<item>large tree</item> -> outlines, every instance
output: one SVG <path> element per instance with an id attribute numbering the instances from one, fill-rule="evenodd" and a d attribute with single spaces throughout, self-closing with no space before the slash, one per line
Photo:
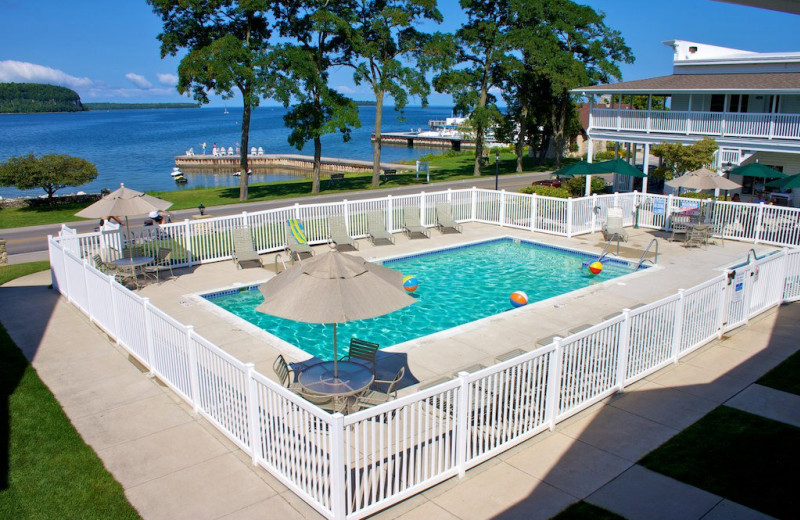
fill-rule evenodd
<path id="1" fill-rule="evenodd" d="M 481 176 L 482 159 L 486 129 L 500 122 L 502 115 L 495 103 L 496 98 L 492 91 L 498 85 L 503 75 L 497 69 L 502 68 L 508 52 L 507 35 L 509 28 L 511 12 L 508 0 L 460 0 L 460 4 L 467 17 L 467 21 L 455 32 L 455 67 L 441 73 L 434 78 L 434 85 L 437 91 L 452 94 L 457 112 L 470 115 L 470 126 L 474 129 L 476 154 L 474 170 L 474 176 Z"/>
<path id="2" fill-rule="evenodd" d="M 375 125 L 373 148 L 373 167 L 372 186 L 377 187 L 379 183 L 381 151 L 381 133 L 383 106 L 387 95 L 391 96 L 395 110 L 401 111 L 407 104 L 409 95 L 419 97 L 422 105 L 426 105 L 430 87 L 425 75 L 432 58 L 438 55 L 431 47 L 438 39 L 416 29 L 415 25 L 424 20 L 442 21 L 442 17 L 436 6 L 436 0 L 361 0 L 354 5 L 354 23 L 345 43 L 346 64 L 354 69 L 354 82 L 358 85 L 366 82 L 372 90 L 376 103 Z"/>
<path id="3" fill-rule="evenodd" d="M 163 32 L 157 36 L 161 43 L 161 56 L 175 55 L 183 49 L 187 51 L 178 68 L 178 91 L 182 94 L 190 92 L 197 101 L 204 104 L 209 102 L 208 93 L 212 92 L 227 99 L 237 93 L 242 97 L 243 110 L 241 129 L 240 168 L 243 173 L 240 178 L 240 201 L 248 200 L 248 169 L 249 129 L 252 109 L 259 105 L 260 97 L 266 94 L 267 76 L 263 61 L 269 46 L 271 28 L 268 10 L 272 3 L 267 0 L 147 0 L 163 21 Z"/>
<path id="4" fill-rule="evenodd" d="M 350 0 L 303 0 L 282 2 L 277 15 L 281 36 L 290 42 L 279 45 L 270 55 L 270 69 L 276 71 L 272 83 L 275 95 L 289 109 L 284 118 L 286 125 L 292 129 L 289 139 L 290 144 L 300 149 L 310 140 L 314 145 L 314 156 L 312 178 L 312 193 L 318 193 L 320 189 L 321 136 L 339 131 L 345 141 L 349 140 L 351 128 L 360 126 L 356 103 L 327 85 L 331 67 L 344 65 L 343 53 L 352 21 L 354 6 Z"/>
<path id="5" fill-rule="evenodd" d="M 53 197 L 56 191 L 68 186 L 80 186 L 93 180 L 99 175 L 94 164 L 84 159 L 60 154 L 50 154 L 39 157 L 30 154 L 26 156 L 13 157 L 0 164 L 0 186 L 12 186 L 22 190 L 37 188 L 41 188 L 47 193 L 49 204 L 53 205 Z"/>

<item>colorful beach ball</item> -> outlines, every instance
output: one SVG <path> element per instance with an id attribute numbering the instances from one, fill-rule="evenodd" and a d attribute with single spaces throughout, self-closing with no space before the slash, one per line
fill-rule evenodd
<path id="1" fill-rule="evenodd" d="M 601 273 L 603 269 L 603 264 L 599 261 L 595 261 L 589 265 L 589 270 L 593 275 L 597 275 Z"/>
<path id="2" fill-rule="evenodd" d="M 512 306 L 516 308 L 524 306 L 528 303 L 528 297 L 526 293 L 522 291 L 514 291 L 510 296 L 510 302 Z"/>
<path id="3" fill-rule="evenodd" d="M 411 293 L 417 290 L 418 286 L 418 280 L 413 276 L 408 275 L 403 278 L 403 287 L 407 292 Z"/>

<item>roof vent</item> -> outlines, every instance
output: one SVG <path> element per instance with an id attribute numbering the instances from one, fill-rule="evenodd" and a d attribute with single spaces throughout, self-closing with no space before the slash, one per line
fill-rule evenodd
<path id="1" fill-rule="evenodd" d="M 698 48 L 697 46 L 690 46 L 688 50 L 690 51 L 688 52 L 692 54 L 697 52 Z"/>

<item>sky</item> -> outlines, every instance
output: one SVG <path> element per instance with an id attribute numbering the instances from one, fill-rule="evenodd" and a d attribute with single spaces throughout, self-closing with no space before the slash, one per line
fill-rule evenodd
<path id="1" fill-rule="evenodd" d="M 191 102 L 190 98 L 180 95 L 175 88 L 179 57 L 161 58 L 158 37 L 162 24 L 145 0 L 0 0 L 0 82 L 34 82 L 64 85 L 78 92 L 83 102 Z M 679 39 L 760 52 L 800 51 L 800 16 L 705 0 L 577 0 L 604 13 L 609 27 L 620 31 L 636 58 L 635 64 L 621 66 L 624 81 L 671 74 L 672 52 L 661 41 Z M 373 99 L 367 85 L 355 86 L 350 69 L 332 71 L 330 83 L 343 93 L 359 100 Z M 455 31 L 465 18 L 456 0 L 439 0 L 439 7 L 445 17 L 443 24 L 426 26 L 432 30 Z M 434 93 L 429 98 L 430 105 L 451 105 L 450 96 Z M 212 97 L 212 106 L 235 106 L 240 102 Z"/>

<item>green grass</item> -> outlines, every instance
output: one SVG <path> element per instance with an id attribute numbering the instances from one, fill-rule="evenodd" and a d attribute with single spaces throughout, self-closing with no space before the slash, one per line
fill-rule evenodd
<path id="1" fill-rule="evenodd" d="M 0 387 L 3 392 L 0 433 L 0 518 L 17 520 L 60 519 L 137 519 L 139 515 L 126 499 L 121 485 L 106 471 L 97 455 L 81 438 L 50 391 L 43 383 L 4 329 L 0 325 Z M 18 277 L 49 268 L 47 261 L 0 267 L 0 285 Z"/>
<path id="2" fill-rule="evenodd" d="M 625 518 L 615 513 L 583 501 L 580 501 L 570 506 L 559 514 L 552 518 L 552 520 L 625 520 Z"/>
<path id="3" fill-rule="evenodd" d="M 643 458 L 640 462 L 645 467 L 764 513 L 781 518 L 796 517 L 797 509 L 793 489 L 797 471 L 797 462 L 800 458 L 800 428 L 764 418 L 728 407 L 720 406 L 666 443 Z"/>
<path id="4" fill-rule="evenodd" d="M 37 208 L 8 208 L 0 210 L 0 229 L 67 222 L 83 220 L 73 215 L 86 205 L 71 204 L 51 209 L 47 207 Z M 153 195 L 173 202 L 172 210 L 196 208 L 200 203 L 209 208 L 208 212 L 213 214 L 213 206 L 239 203 L 239 186 L 229 187 L 202 188 L 172 191 L 148 192 Z M 427 157 L 431 166 L 430 178 L 433 183 L 473 178 L 474 152 L 464 152 L 456 155 L 451 154 L 439 155 Z M 248 202 L 284 199 L 311 195 L 311 180 L 307 178 L 281 182 L 253 184 L 249 188 Z M 321 179 L 321 193 L 328 194 L 371 189 L 371 173 L 347 173 L 343 181 L 333 187 L 327 178 Z M 418 184 L 415 172 L 399 172 L 396 178 L 381 184 L 377 189 Z M 515 173 L 516 160 L 513 154 L 507 152 L 502 154 L 499 169 L 499 175 Z M 547 171 L 553 168 L 549 165 L 535 165 L 532 158 L 525 157 L 523 164 L 525 172 Z M 488 176 L 493 175 L 495 170 L 493 158 L 491 164 L 484 167 L 484 174 Z"/>
<path id="5" fill-rule="evenodd" d="M 800 377 L 797 376 L 800 374 L 800 351 L 798 351 L 782 363 L 763 376 L 757 383 L 766 386 L 771 387 L 786 392 L 800 395 Z"/>

